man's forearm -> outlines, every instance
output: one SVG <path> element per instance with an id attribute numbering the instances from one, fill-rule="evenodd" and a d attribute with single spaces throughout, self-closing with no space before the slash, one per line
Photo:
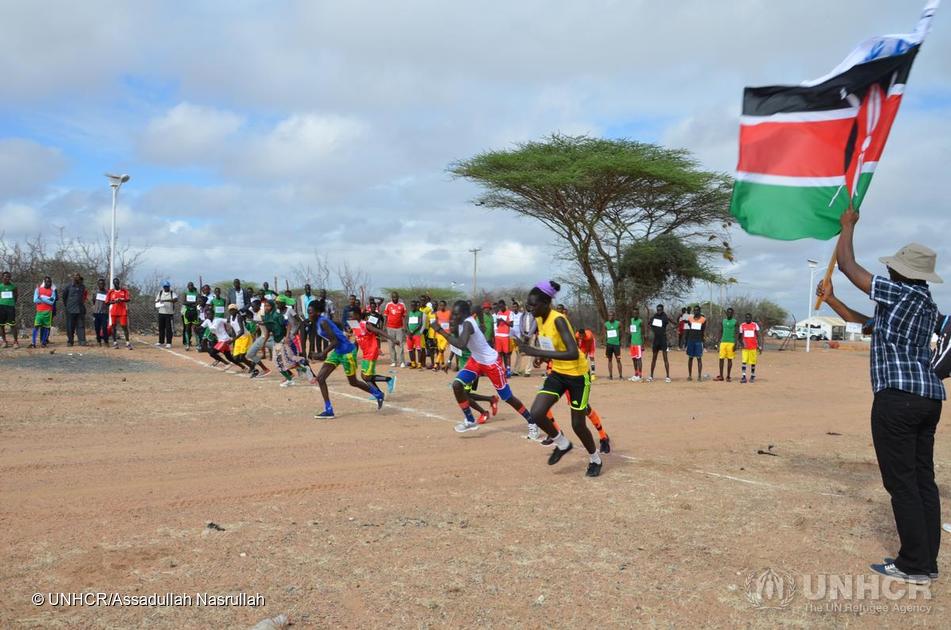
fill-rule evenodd
<path id="1" fill-rule="evenodd" d="M 844 320 L 848 322 L 865 324 L 870 318 L 870 317 L 854 310 L 849 307 L 834 296 L 825 299 L 826 304 Z"/>

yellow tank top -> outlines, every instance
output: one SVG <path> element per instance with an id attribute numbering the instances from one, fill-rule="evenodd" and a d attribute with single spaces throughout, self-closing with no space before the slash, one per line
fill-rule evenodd
<path id="1" fill-rule="evenodd" d="M 540 349 L 547 350 L 562 351 L 566 350 L 566 345 L 556 327 L 556 322 L 559 317 L 564 319 L 573 338 L 575 333 L 568 319 L 564 315 L 552 309 L 544 322 L 539 316 L 536 320 L 538 327 L 539 343 Z M 584 354 L 579 351 L 578 359 L 571 360 L 552 360 L 552 370 L 565 375 L 574 376 L 583 376 L 589 372 L 589 366 L 588 361 Z"/>

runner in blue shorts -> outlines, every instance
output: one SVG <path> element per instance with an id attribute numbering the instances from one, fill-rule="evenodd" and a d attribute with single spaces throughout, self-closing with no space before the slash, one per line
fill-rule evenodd
<path id="1" fill-rule="evenodd" d="M 315 414 L 315 418 L 326 419 L 335 417 L 326 382 L 328 377 L 338 366 L 342 366 L 350 386 L 369 393 L 377 400 L 378 410 L 383 407 L 384 393 L 374 384 L 365 382 L 357 378 L 357 347 L 321 310 L 322 302 L 315 300 L 308 304 L 308 317 L 314 325 L 312 329 L 327 342 L 326 348 L 316 356 L 318 360 L 323 360 L 324 364 L 317 375 L 316 379 L 325 405 L 325 411 Z"/>

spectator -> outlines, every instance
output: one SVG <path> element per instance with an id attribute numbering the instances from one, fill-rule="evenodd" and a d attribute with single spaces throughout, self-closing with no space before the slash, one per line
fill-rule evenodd
<path id="1" fill-rule="evenodd" d="M 42 283 L 35 288 L 33 299 L 36 309 L 32 334 L 32 342 L 29 348 L 36 348 L 37 334 L 39 333 L 41 344 L 43 348 L 47 347 L 57 300 L 57 290 L 50 277 L 45 275 Z"/>
<path id="2" fill-rule="evenodd" d="M 0 279 L 0 337 L 2 337 L 4 343 L 4 347 L 8 348 L 12 345 L 6 335 L 6 328 L 9 328 L 13 343 L 13 348 L 19 348 L 16 312 L 16 304 L 18 297 L 18 291 L 16 287 L 13 283 L 11 273 L 7 271 L 2 273 L 2 279 Z"/>
<path id="3" fill-rule="evenodd" d="M 164 345 L 165 348 L 171 348 L 171 343 L 174 335 L 173 328 L 173 319 L 176 309 L 176 304 L 178 300 L 177 294 L 171 290 L 169 280 L 164 280 L 161 291 L 156 296 L 155 305 L 158 311 L 158 317 L 159 337 L 156 346 L 160 346 Z M 235 282 L 239 285 L 239 280 Z"/>
<path id="4" fill-rule="evenodd" d="M 342 312 L 342 323 L 350 330 L 349 322 L 354 321 L 359 322 L 363 320 L 363 314 L 358 301 L 356 295 L 352 294 L 349 297 L 348 303 L 344 308 Z"/>
<path id="5" fill-rule="evenodd" d="M 236 278 L 233 281 L 233 286 L 228 291 L 228 297 L 227 302 L 230 304 L 235 304 L 238 308 L 239 311 L 244 309 L 248 306 L 250 306 L 251 298 L 251 290 L 242 288 L 240 279 Z"/>
<path id="6" fill-rule="evenodd" d="M 95 294 L 91 302 L 93 306 L 94 328 L 96 335 L 97 346 L 108 345 L 109 311 L 109 303 L 107 299 L 108 291 L 105 278 L 98 278 Z"/>
<path id="7" fill-rule="evenodd" d="M 405 320 L 407 311 L 405 305 L 399 301 L 399 293 L 394 291 L 391 295 L 391 302 L 386 305 L 384 312 L 387 336 L 391 339 L 396 341 L 390 343 L 391 356 L 391 368 L 399 364 L 401 368 L 405 368 L 405 356 L 403 350 L 403 344 L 405 339 L 404 330 Z"/>
<path id="8" fill-rule="evenodd" d="M 88 293 L 81 276 L 77 273 L 73 275 L 73 283 L 64 288 L 61 295 L 65 311 L 67 335 L 67 346 L 72 347 L 76 338 L 81 346 L 86 346 L 85 328 L 86 303 L 88 299 Z"/>
<path id="9" fill-rule="evenodd" d="M 310 303 L 317 299 L 313 294 L 311 285 L 308 283 L 304 285 L 304 293 L 299 297 L 298 302 L 300 308 L 300 312 L 304 318 L 299 330 L 300 340 L 301 343 L 300 354 L 309 359 L 313 359 L 316 353 L 315 351 L 317 335 L 314 325 L 306 315 L 308 312 L 308 307 Z"/>
<path id="10" fill-rule="evenodd" d="M 869 295 L 876 304 L 870 351 L 872 386 L 874 397 L 871 413 L 872 438 L 884 486 L 890 497 L 900 545 L 898 556 L 872 566 L 873 570 L 889 577 L 918 584 L 927 584 L 938 574 L 937 559 L 941 536 L 940 501 L 934 473 L 934 438 L 946 393 L 943 385 L 931 366 L 930 340 L 938 319 L 938 312 L 927 283 L 943 281 L 935 272 L 936 255 L 931 249 L 915 243 L 904 246 L 893 256 L 879 259 L 887 268 L 889 277 L 873 275 L 856 262 L 853 245 L 854 227 L 860 215 L 848 209 L 841 217 L 842 228 L 836 251 L 839 269 L 858 288 Z M 864 316 L 838 304 L 843 307 L 862 320 Z"/>

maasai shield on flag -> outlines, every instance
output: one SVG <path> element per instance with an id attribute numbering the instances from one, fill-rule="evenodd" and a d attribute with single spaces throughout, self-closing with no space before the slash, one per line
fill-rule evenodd
<path id="1" fill-rule="evenodd" d="M 824 77 L 795 86 L 774 86 L 745 88 L 741 120 L 739 158 L 730 211 L 746 232 L 784 240 L 807 238 L 828 239 L 840 233 L 839 217 L 850 204 L 857 210 L 861 206 L 896 115 L 910 70 L 940 0 L 932 0 L 925 8 L 914 33 L 875 37 L 861 43 L 840 65 Z"/>

